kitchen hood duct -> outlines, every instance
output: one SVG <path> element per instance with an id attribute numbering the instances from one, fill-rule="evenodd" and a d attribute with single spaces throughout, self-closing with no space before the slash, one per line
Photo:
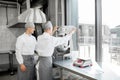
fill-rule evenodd
<path id="1" fill-rule="evenodd" d="M 32 22 L 36 24 L 39 24 L 47 22 L 46 21 L 46 16 L 39 8 L 35 7 L 36 8 L 30 8 L 25 11 L 17 17 L 9 21 L 8 20 L 8 24 L 7 27 L 18 28 L 23 28 L 26 22 Z"/>
<path id="2" fill-rule="evenodd" d="M 43 6 L 47 4 L 48 2 L 48 0 L 32 0 L 31 3 L 31 7 L 34 8 L 40 5 L 44 5 Z"/>

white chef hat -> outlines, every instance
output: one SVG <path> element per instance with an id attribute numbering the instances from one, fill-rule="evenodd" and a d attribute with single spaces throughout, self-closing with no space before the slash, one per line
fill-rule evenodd
<path id="1" fill-rule="evenodd" d="M 35 26 L 33 22 L 28 22 L 25 24 L 25 28 L 27 28 L 32 27 L 30 28 L 35 28 Z"/>
<path id="2" fill-rule="evenodd" d="M 44 30 L 48 29 L 49 28 L 53 28 L 53 26 L 51 22 L 52 21 L 48 21 L 42 25 Z"/>

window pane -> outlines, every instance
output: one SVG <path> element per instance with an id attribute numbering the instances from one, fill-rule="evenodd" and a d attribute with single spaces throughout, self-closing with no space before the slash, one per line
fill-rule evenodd
<path id="1" fill-rule="evenodd" d="M 119 3 L 120 5 L 120 0 L 102 0 L 102 25 L 104 25 L 107 27 L 103 27 L 104 32 L 103 33 L 103 37 L 102 35 L 103 39 L 103 51 L 102 49 L 103 53 L 103 61 L 111 64 L 116 65 L 120 64 L 120 19 L 119 21 L 120 17 L 120 9 L 119 11 L 120 6 Z"/>
<path id="2" fill-rule="evenodd" d="M 79 57 L 86 58 L 96 59 L 95 58 L 95 0 L 78 0 L 78 10 L 79 22 L 78 37 L 79 53 Z"/>

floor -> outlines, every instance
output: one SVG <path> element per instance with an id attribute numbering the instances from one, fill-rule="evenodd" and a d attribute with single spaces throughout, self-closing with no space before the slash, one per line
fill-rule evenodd
<path id="1" fill-rule="evenodd" d="M 17 72 L 16 71 L 14 75 L 10 75 L 10 73 L 9 72 L 0 72 L 0 80 L 17 80 Z M 83 78 L 83 79 L 77 79 L 77 78 L 81 78 L 75 75 L 76 75 L 71 73 L 71 76 L 69 77 L 69 79 L 66 79 L 64 78 L 64 80 L 88 80 Z M 54 80 L 60 80 L 60 79 L 54 79 Z M 65 71 L 66 73 L 69 73 Z M 64 74 L 65 76 L 66 74 Z M 68 74 L 67 74 L 68 75 Z M 65 77 L 66 77 L 66 76 Z"/>
<path id="2" fill-rule="evenodd" d="M 14 73 L 14 75 L 9 75 L 11 74 L 7 71 L 5 72 L 0 72 L 0 80 L 17 80 L 17 72 Z M 61 80 L 59 79 L 53 79 L 56 80 Z"/>
<path id="3" fill-rule="evenodd" d="M 10 75 L 10 73 L 6 71 L 7 72 L 0 72 L 0 80 L 17 80 L 17 78 L 16 71 L 14 75 Z"/>

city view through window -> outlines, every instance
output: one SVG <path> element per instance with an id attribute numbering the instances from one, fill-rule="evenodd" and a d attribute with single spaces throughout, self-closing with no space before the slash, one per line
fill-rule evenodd
<path id="1" fill-rule="evenodd" d="M 104 47 L 103 50 L 103 57 L 104 61 L 108 61 L 114 65 L 120 66 L 120 20 L 119 22 L 120 16 L 120 9 L 119 11 L 120 5 L 119 6 L 120 0 L 102 0 L 102 22 L 103 26 L 105 24 L 107 27 L 107 29 L 103 31 L 107 32 L 104 34 L 108 34 L 109 31 L 109 35 L 107 35 L 108 37 L 107 36 L 108 40 L 108 42 L 106 45 L 104 42 L 103 47 Z M 108 59 L 105 59 L 106 58 Z"/>
<path id="2" fill-rule="evenodd" d="M 79 47 L 78 45 L 79 49 L 79 57 L 86 58 L 90 58 L 94 60 L 95 60 L 95 0 L 78 0 L 78 21 L 79 19 L 78 23 L 79 21 L 78 25 L 79 23 L 78 30 L 78 43 Z"/>
<path id="3" fill-rule="evenodd" d="M 120 5 L 119 6 L 120 0 L 102 0 L 102 46 L 103 62 L 106 62 L 115 65 L 120 66 L 120 20 L 119 22 L 120 16 L 120 9 L 119 11 Z M 95 60 L 95 0 L 78 0 L 78 21 L 79 19 L 78 36 L 79 52 L 79 56 L 82 57 L 87 57 Z"/>

